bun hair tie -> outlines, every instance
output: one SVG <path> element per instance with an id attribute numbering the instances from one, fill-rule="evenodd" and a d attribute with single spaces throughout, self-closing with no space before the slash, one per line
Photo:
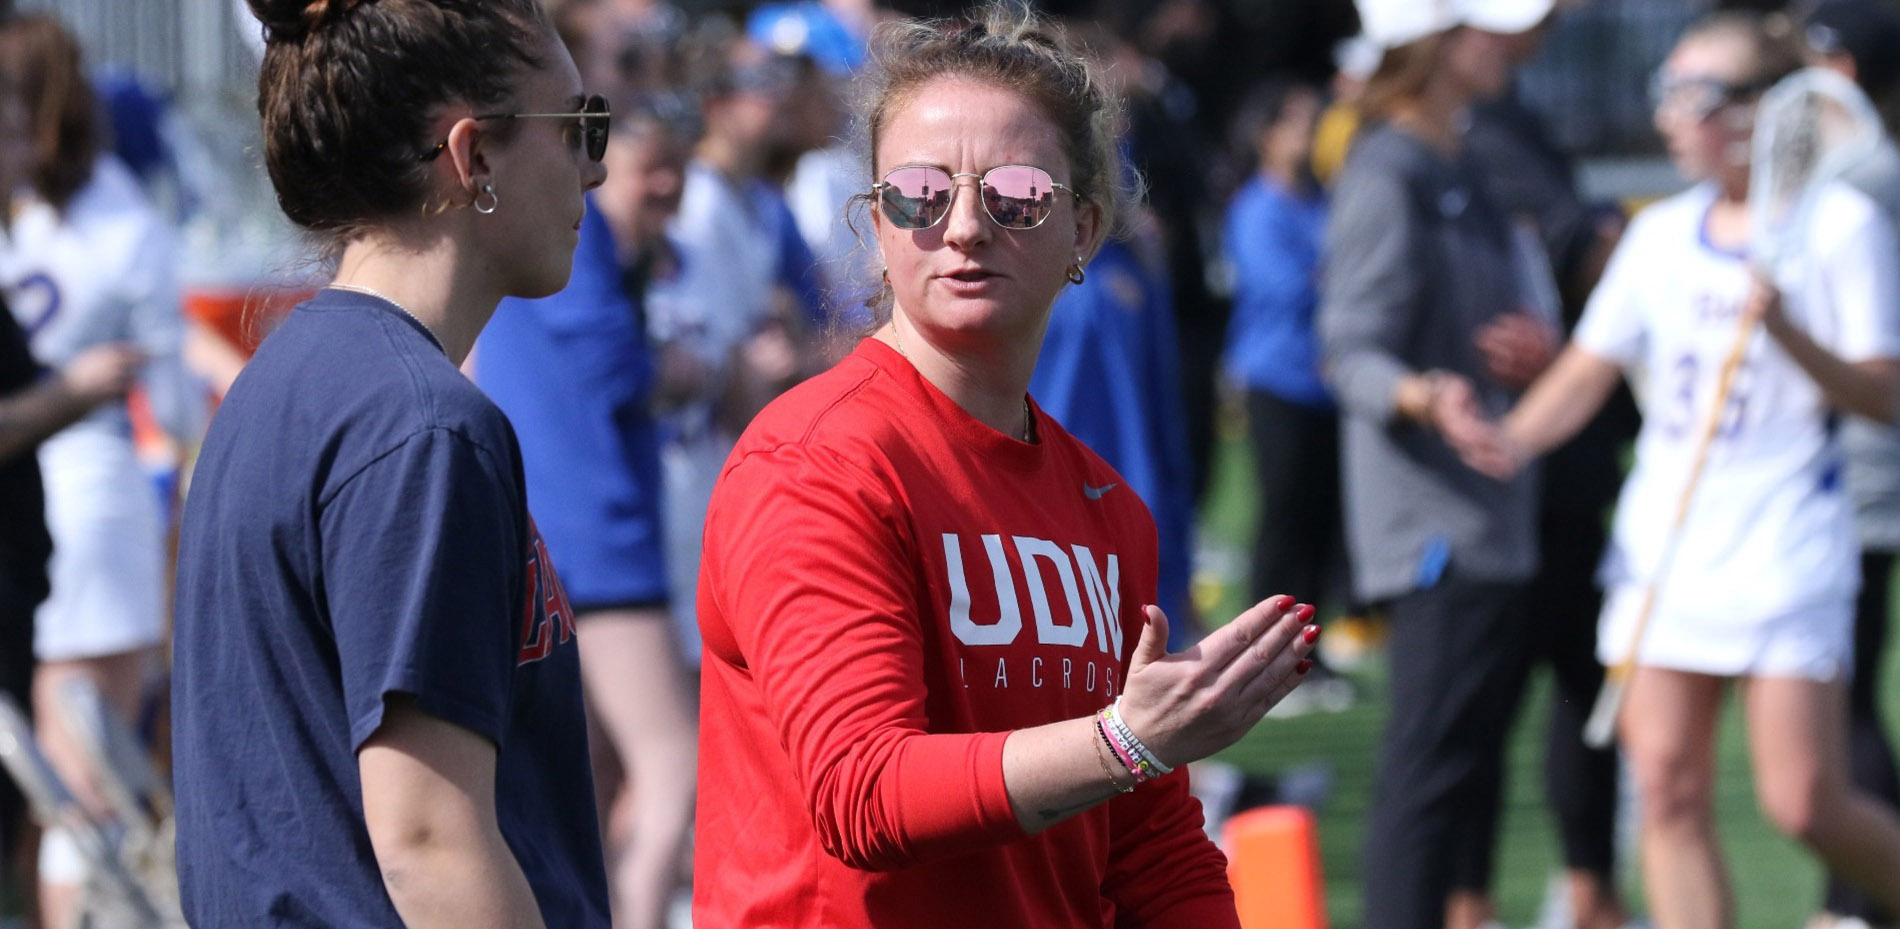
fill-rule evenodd
<path id="1" fill-rule="evenodd" d="M 252 8 L 267 29 L 267 41 L 301 42 L 310 34 L 340 19 L 367 0 L 271 0 L 251 0 Z"/>

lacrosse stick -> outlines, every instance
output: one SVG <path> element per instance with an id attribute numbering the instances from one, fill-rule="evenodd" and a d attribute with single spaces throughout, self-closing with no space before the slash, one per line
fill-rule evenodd
<path id="1" fill-rule="evenodd" d="M 82 752 L 93 779 L 118 820 L 127 828 L 129 844 L 141 848 L 155 839 L 159 821 L 170 815 L 170 796 L 135 735 L 108 705 L 89 679 L 76 676 L 63 682 L 54 695 L 56 712 Z"/>
<path id="2" fill-rule="evenodd" d="M 1786 77 L 1765 93 L 1758 104 L 1750 146 L 1752 159 L 1747 207 L 1751 265 L 1768 277 L 1798 253 L 1819 191 L 1874 150 L 1881 136 L 1881 121 L 1871 104 L 1851 81 L 1831 71 L 1810 67 Z M 1634 627 L 1620 660 L 1610 668 L 1584 730 L 1584 742 L 1594 748 L 1606 748 L 1613 739 L 1617 716 L 1694 500 L 1694 496 L 1739 371 L 1757 332 L 1758 319 L 1751 314 L 1744 316 L 1719 372 L 1712 405 L 1702 420 L 1690 469 L 1652 575 L 1644 588 Z"/>
<path id="3" fill-rule="evenodd" d="M 125 830 L 118 843 L 119 855 L 129 873 L 140 883 L 149 899 L 171 925 L 182 925 L 175 857 L 175 825 L 172 815 L 172 798 L 165 779 L 154 768 L 141 741 L 107 704 L 89 678 L 76 677 L 63 681 L 54 695 L 55 710 L 81 751 L 93 781 L 112 810 L 115 821 Z"/>
<path id="4" fill-rule="evenodd" d="M 14 780 L 41 824 L 67 828 L 91 870 L 85 896 L 82 922 L 151 929 L 175 929 L 183 920 L 168 920 L 123 862 L 112 840 L 97 822 L 87 815 L 44 758 L 24 713 L 8 695 L 0 694 L 0 765 Z"/>

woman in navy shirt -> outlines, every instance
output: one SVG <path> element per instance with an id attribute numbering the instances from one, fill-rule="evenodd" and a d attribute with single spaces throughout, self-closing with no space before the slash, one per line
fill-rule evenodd
<path id="1" fill-rule="evenodd" d="M 609 923 L 572 614 L 528 510 L 521 451 L 507 419 L 457 368 L 503 296 L 545 297 L 566 285 L 588 189 L 602 182 L 607 112 L 602 99 L 583 96 L 576 70 L 535 0 L 468 2 L 249 0 L 267 32 L 259 99 L 267 166 L 286 215 L 327 242 L 337 257 L 334 282 L 291 312 L 236 380 L 207 436 L 183 517 L 175 616 L 175 742 L 179 867 L 186 918 L 197 926 L 600 927 Z"/>

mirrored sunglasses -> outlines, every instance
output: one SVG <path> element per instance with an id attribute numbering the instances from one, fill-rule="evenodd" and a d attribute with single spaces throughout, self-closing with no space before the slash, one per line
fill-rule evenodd
<path id="1" fill-rule="evenodd" d="M 1670 111 L 1684 114 L 1699 122 L 1706 120 L 1720 110 L 1732 104 L 1744 102 L 1758 93 L 1762 88 L 1751 84 L 1732 84 L 1715 78 L 1693 77 L 1670 77 L 1659 72 L 1652 79 L 1650 87 L 1651 105 L 1656 112 Z"/>
<path id="2" fill-rule="evenodd" d="M 1075 194 L 1072 188 L 1054 181 L 1045 170 L 1027 165 L 1000 165 L 980 174 L 950 172 L 930 166 L 904 166 L 893 169 L 871 188 L 878 197 L 884 216 L 897 228 L 920 231 L 935 226 L 949 213 L 956 194 L 956 178 L 977 177 L 984 211 L 1000 227 L 1018 230 L 1036 229 L 1053 211 L 1057 190 Z"/>
<path id="3" fill-rule="evenodd" d="M 570 128 L 568 136 L 570 144 L 580 147 L 591 161 L 598 162 L 603 159 L 607 146 L 612 115 L 607 101 L 601 94 L 594 94 L 585 97 L 579 110 L 570 112 L 504 113 L 478 114 L 472 118 L 480 120 L 550 118 L 577 120 L 576 125 Z M 446 148 L 448 141 L 443 140 L 421 156 L 420 160 L 429 161 L 439 156 Z"/>

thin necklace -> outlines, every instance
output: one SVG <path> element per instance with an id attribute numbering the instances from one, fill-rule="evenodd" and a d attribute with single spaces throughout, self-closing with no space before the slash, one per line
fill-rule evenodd
<path id="1" fill-rule="evenodd" d="M 382 292 L 364 285 L 338 282 L 332 282 L 326 285 L 327 288 L 356 292 L 377 298 L 386 302 L 393 306 L 414 322 L 441 348 L 443 344 L 430 327 L 405 306 Z"/>
<path id="2" fill-rule="evenodd" d="M 1022 401 L 1023 413 L 1023 422 L 1021 440 L 1027 444 L 1034 444 L 1032 433 L 1033 414 L 1026 395 Z M 901 336 L 901 328 L 893 321 L 891 326 L 895 347 L 902 357 L 914 364 L 904 347 Z"/>

